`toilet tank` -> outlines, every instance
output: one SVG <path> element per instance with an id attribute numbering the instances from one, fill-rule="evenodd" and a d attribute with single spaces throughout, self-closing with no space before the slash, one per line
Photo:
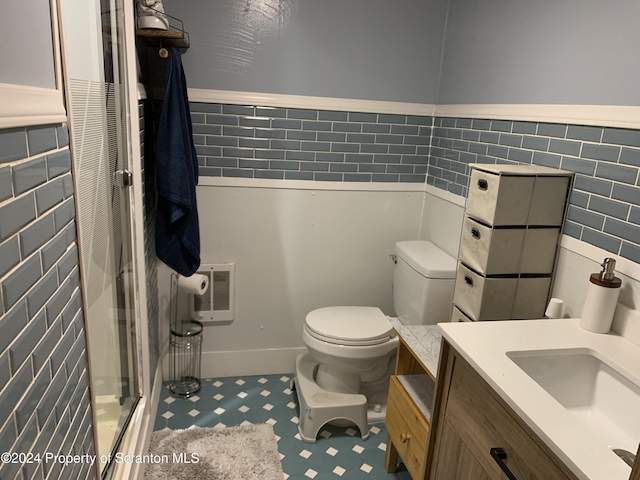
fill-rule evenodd
<path id="1" fill-rule="evenodd" d="M 401 322 L 406 325 L 433 324 L 449 321 L 452 304 L 457 263 L 455 259 L 428 241 L 402 241 L 395 244 L 396 262 L 393 279 L 393 292 L 395 313 Z"/>

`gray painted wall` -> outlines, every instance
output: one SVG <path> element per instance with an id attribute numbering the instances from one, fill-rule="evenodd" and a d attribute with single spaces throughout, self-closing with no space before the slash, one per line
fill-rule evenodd
<path id="1" fill-rule="evenodd" d="M 442 42 L 446 15 L 447 0 L 402 0 L 391 2 L 384 0 L 268 0 L 257 2 L 242 0 L 194 0 L 187 2 L 179 0 L 164 0 L 165 12 L 183 20 L 191 40 L 191 47 L 183 57 L 183 63 L 190 88 L 210 89 L 424 103 L 435 103 Z"/>
<path id="2" fill-rule="evenodd" d="M 640 106 L 640 64 L 637 53 L 640 42 L 640 3 L 636 0 L 617 0 L 606 2 L 593 0 L 526 1 L 494 0 L 450 0 L 442 75 L 437 104 L 571 104 Z"/>
<path id="3" fill-rule="evenodd" d="M 3 39 L 0 43 L 0 83 L 14 84 L 56 89 L 50 10 L 49 0 L 21 0 L 17 2 L 2 2 L 2 11 L 0 15 L 0 30 L 3 34 Z"/>
<path id="4" fill-rule="evenodd" d="M 190 35 L 192 46 L 183 58 L 189 86 L 195 88 L 444 104 L 531 104 L 640 105 L 640 62 L 634 61 L 640 40 L 640 4 L 635 0 L 604 2 L 597 0 L 569 0 L 541 2 L 498 0 L 442 0 L 389 2 L 382 0 L 299 0 L 252 2 L 241 0 L 195 0 L 187 2 L 164 0 L 166 12 L 183 20 Z M 441 75 L 439 79 L 443 31 L 447 24 Z"/>

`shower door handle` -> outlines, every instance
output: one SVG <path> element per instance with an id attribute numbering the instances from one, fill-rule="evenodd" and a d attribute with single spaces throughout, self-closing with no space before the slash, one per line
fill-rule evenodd
<path id="1" fill-rule="evenodd" d="M 133 185 L 133 176 L 132 172 L 126 169 L 122 169 L 114 172 L 113 177 L 114 184 L 119 180 L 121 187 L 126 188 L 124 187 L 129 187 Z"/>

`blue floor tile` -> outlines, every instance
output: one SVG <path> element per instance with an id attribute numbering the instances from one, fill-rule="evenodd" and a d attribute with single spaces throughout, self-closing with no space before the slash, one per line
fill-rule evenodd
<path id="1" fill-rule="evenodd" d="M 292 375 L 266 375 L 260 376 L 231 377 L 203 379 L 201 389 L 194 398 L 184 399 L 172 396 L 168 388 L 163 388 L 160 398 L 153 430 L 160 430 L 164 428 L 181 429 L 194 425 L 206 427 L 238 425 L 246 421 L 253 423 L 270 423 L 279 439 L 278 448 L 282 456 L 282 467 L 288 480 L 360 479 L 375 480 L 410 480 L 410 476 L 401 464 L 397 473 L 387 474 L 383 466 L 387 434 L 383 423 L 372 425 L 369 438 L 365 441 L 361 439 L 358 429 L 326 425 L 321 431 L 315 444 L 308 444 L 299 439 L 297 424 L 299 411 L 296 393 L 289 389 Z"/>

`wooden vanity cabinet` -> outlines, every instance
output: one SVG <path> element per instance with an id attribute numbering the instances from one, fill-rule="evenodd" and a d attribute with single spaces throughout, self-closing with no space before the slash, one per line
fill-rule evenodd
<path id="1" fill-rule="evenodd" d="M 399 456 L 414 480 L 423 478 L 425 456 L 430 418 L 431 407 L 435 382 L 432 374 L 429 370 L 418 358 L 401 337 L 397 353 L 395 373 L 390 380 L 387 408 L 385 423 L 388 435 L 384 465 L 387 472 L 396 472 Z"/>
<path id="2" fill-rule="evenodd" d="M 481 465 L 475 458 L 470 450 L 448 420 L 444 419 L 441 436 L 441 446 L 437 460 L 439 478 L 478 480 L 490 480 L 490 477 L 486 474 Z"/>
<path id="3" fill-rule="evenodd" d="M 629 480 L 640 480 L 640 446 L 639 444 L 638 450 L 636 454 L 636 460 L 632 469 L 632 472 L 629 478 Z"/>
<path id="4" fill-rule="evenodd" d="M 502 480 L 506 479 L 577 480 L 575 476 L 455 350 L 447 342 L 443 341 L 431 423 L 426 462 L 425 479 L 437 480 L 474 479 Z"/>

